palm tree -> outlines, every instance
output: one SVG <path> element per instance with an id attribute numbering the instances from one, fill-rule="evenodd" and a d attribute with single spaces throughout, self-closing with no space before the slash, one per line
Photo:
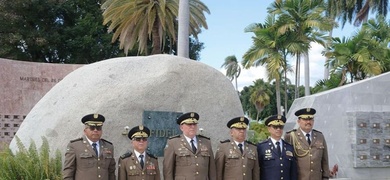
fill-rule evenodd
<path id="1" fill-rule="evenodd" d="M 237 79 L 239 76 L 241 72 L 241 68 L 239 64 L 235 55 L 233 55 L 225 58 L 225 62 L 223 63 L 221 67 L 224 67 L 226 70 L 226 76 L 230 78 L 231 82 L 234 78 L 235 82 L 235 86 L 237 91 L 238 91 L 238 86 Z"/>
<path id="2" fill-rule="evenodd" d="M 283 57 L 280 52 L 280 48 L 278 40 L 280 40 L 272 27 L 275 22 L 274 16 L 268 15 L 264 24 L 253 24 L 249 26 L 244 30 L 247 32 L 252 32 L 256 35 L 252 37 L 253 41 L 253 44 L 247 52 L 243 55 L 243 59 L 242 64 L 244 68 L 248 69 L 253 66 L 256 67 L 260 65 L 265 65 L 267 70 L 268 78 L 269 81 L 276 80 L 276 90 L 277 104 L 278 114 L 282 113 L 280 108 L 281 104 L 280 91 L 280 81 L 281 77 L 279 71 L 284 66 L 284 62 Z"/>
<path id="3" fill-rule="evenodd" d="M 149 54 L 147 51 L 148 43 L 151 39 L 153 48 L 151 54 L 159 54 L 165 42 L 165 36 L 171 38 L 173 42 L 176 42 L 177 34 L 176 36 L 177 25 L 176 21 L 178 17 L 179 0 L 130 0 L 126 1 L 120 0 L 108 0 L 103 3 L 101 8 L 104 10 L 103 15 L 104 20 L 103 24 L 109 24 L 109 32 L 115 31 L 112 40 L 114 43 L 119 37 L 120 47 L 127 54 L 128 50 L 138 46 L 138 53 L 143 54 Z M 210 12 L 206 5 L 199 0 L 191 0 L 189 4 L 190 15 L 189 24 L 189 34 L 194 36 L 197 40 L 197 36 L 201 31 L 202 26 L 207 29 L 204 12 L 210 13 Z"/>
<path id="4" fill-rule="evenodd" d="M 332 29 L 334 21 L 324 16 L 325 9 L 323 0 L 287 0 L 283 1 L 276 1 L 268 8 L 268 12 L 277 16 L 278 18 L 277 27 L 278 25 L 278 32 L 281 34 L 290 33 L 294 33 L 297 37 L 296 41 L 302 42 L 300 48 L 293 52 L 297 57 L 296 70 L 296 93 L 298 92 L 299 82 L 299 69 L 301 56 L 305 57 L 305 96 L 310 95 L 309 68 L 309 57 L 308 53 L 310 48 L 311 48 L 310 43 L 312 42 L 316 42 L 324 46 L 326 38 L 323 33 Z M 296 96 L 297 99 L 297 93 Z"/>
<path id="5" fill-rule="evenodd" d="M 258 122 L 260 113 L 264 110 L 264 107 L 270 104 L 270 94 L 272 93 L 269 89 L 266 84 L 262 79 L 259 79 L 255 81 L 253 86 L 250 89 L 250 102 L 254 104 L 256 108 L 257 112 L 256 119 Z"/>
<path id="6" fill-rule="evenodd" d="M 275 80 L 277 112 L 281 115 L 281 105 L 280 88 L 280 84 L 282 77 L 287 78 L 287 67 L 288 69 L 287 58 L 289 52 L 300 47 L 300 43 L 294 40 L 295 35 L 292 33 L 279 34 L 276 30 L 275 24 L 277 21 L 274 16 L 270 15 L 266 17 L 265 23 L 253 24 L 249 26 L 244 30 L 247 32 L 252 32 L 256 35 L 252 37 L 253 41 L 253 44 L 248 51 L 244 54 L 242 64 L 245 68 L 249 68 L 253 66 L 265 65 L 267 70 L 268 76 L 269 81 Z"/>
<path id="7" fill-rule="evenodd" d="M 365 0 L 367 1 L 358 0 L 360 1 L 356 1 L 356 6 L 355 4 L 356 11 L 354 12 L 357 12 L 356 17 L 354 24 L 355 26 L 359 26 L 362 22 L 366 22 L 367 21 L 370 10 L 372 10 L 376 12 L 380 15 L 385 17 L 387 16 L 388 8 L 388 0 Z M 364 2 L 364 6 L 363 3 L 363 1 Z"/>
<path id="8" fill-rule="evenodd" d="M 370 20 L 366 23 L 364 23 L 362 29 L 350 39 L 344 38 L 341 40 L 337 38 L 334 38 L 334 42 L 332 47 L 329 52 L 326 52 L 325 55 L 330 58 L 329 64 L 334 72 L 341 71 L 342 73 L 341 85 L 346 81 L 346 75 L 349 74 L 351 82 L 380 74 L 385 69 L 382 65 L 388 62 L 390 51 L 387 47 L 390 35 L 390 28 L 389 24 L 385 22 L 384 17 L 378 19 L 378 21 Z"/>

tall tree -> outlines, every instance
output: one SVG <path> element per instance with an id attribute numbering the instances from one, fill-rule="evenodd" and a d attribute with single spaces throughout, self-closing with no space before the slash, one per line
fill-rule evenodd
<path id="1" fill-rule="evenodd" d="M 354 24 L 354 25 L 358 26 L 359 25 L 363 22 L 365 22 L 367 21 L 370 10 L 372 10 L 380 15 L 384 16 L 385 18 L 387 15 L 388 9 L 388 5 L 389 1 L 387 0 L 364 0 L 366 1 L 361 0 L 357 0 L 355 5 L 356 11 L 354 12 L 357 12 L 356 17 Z M 364 6 L 363 4 L 364 2 Z"/>
<path id="2" fill-rule="evenodd" d="M 302 46 L 300 47 L 307 46 L 303 49 L 298 49 L 294 52 L 297 58 L 296 69 L 296 94 L 297 92 L 297 88 L 299 85 L 298 81 L 299 77 L 299 71 L 300 61 L 301 57 L 305 57 L 305 96 L 310 95 L 310 88 L 309 59 L 309 55 L 308 53 L 311 47 L 310 44 L 312 42 L 316 42 L 324 46 L 325 44 L 326 37 L 324 36 L 324 32 L 331 30 L 333 26 L 334 22 L 333 20 L 324 16 L 325 9 L 323 0 L 286 0 L 282 1 L 276 1 L 268 8 L 268 12 L 277 16 L 278 20 L 277 24 L 278 28 L 278 32 L 281 34 L 289 33 L 293 33 L 297 36 L 297 40 L 302 42 Z"/>
<path id="3" fill-rule="evenodd" d="M 346 75 L 349 74 L 349 79 L 351 82 L 380 74 L 385 68 L 383 65 L 387 63 L 389 60 L 390 49 L 388 49 L 388 45 L 390 38 L 390 27 L 383 17 L 380 17 L 377 21 L 372 19 L 362 25 L 362 29 L 351 38 L 350 39 L 344 38 L 341 40 L 337 38 L 334 38 L 334 43 L 330 51 L 325 53 L 326 56 L 330 58 L 329 64 L 333 72 L 342 71 L 342 80 L 340 84 L 343 84 L 346 79 Z"/>
<path id="4" fill-rule="evenodd" d="M 90 63 L 109 58 L 120 56 L 117 43 L 110 43 L 111 35 L 106 33 L 107 28 L 101 24 L 102 18 L 99 1 L 93 1 L 71 0 L 66 1 L 48 0 L 38 0 L 30 1 L 18 0 L 10 1 L 2 0 L 0 4 L 0 42 L 1 46 L 0 53 L 0 57 L 19 60 L 39 62 L 66 63 Z"/>
<path id="5" fill-rule="evenodd" d="M 153 48 L 151 54 L 160 54 L 167 35 L 171 39 L 171 43 L 175 43 L 177 38 L 176 29 L 177 24 L 176 19 L 178 18 L 179 0 L 131 0 L 127 1 L 117 0 L 108 0 L 102 5 L 104 21 L 103 24 L 109 24 L 109 32 L 114 32 L 112 39 L 114 43 L 119 37 L 120 44 L 120 48 L 123 48 L 125 53 L 132 49 L 138 44 L 138 54 L 150 54 L 147 50 L 148 44 L 148 40 L 151 39 Z M 189 25 L 190 27 L 189 34 L 197 39 L 197 35 L 201 32 L 201 28 L 208 28 L 205 19 L 204 12 L 210 13 L 210 12 L 206 5 L 199 0 L 191 0 L 189 4 L 190 16 Z"/>
<path id="6" fill-rule="evenodd" d="M 272 93 L 266 83 L 261 79 L 255 81 L 253 86 L 250 90 L 250 102 L 255 105 L 257 112 L 256 118 L 257 122 L 259 120 L 259 116 L 260 114 L 269 103 L 270 105 L 270 94 L 272 94 Z"/>
<path id="7" fill-rule="evenodd" d="M 280 88 L 280 84 L 282 77 L 282 72 L 287 72 L 287 56 L 289 47 L 299 47 L 299 42 L 298 44 L 289 36 L 294 34 L 280 34 L 276 31 L 275 26 L 276 21 L 275 16 L 269 15 L 266 19 L 265 23 L 253 24 L 249 26 L 244 30 L 247 32 L 252 32 L 256 35 L 252 37 L 253 41 L 253 44 L 247 52 L 243 55 L 243 59 L 242 63 L 244 68 L 249 68 L 253 66 L 265 65 L 267 72 L 269 81 L 275 80 L 276 91 L 277 109 L 278 114 L 281 114 L 281 103 Z M 285 79 L 287 74 L 284 74 Z"/>
<path id="8" fill-rule="evenodd" d="M 230 78 L 231 82 L 233 80 L 235 80 L 235 87 L 238 92 L 238 86 L 237 79 L 240 75 L 241 71 L 241 68 L 239 64 L 235 55 L 231 55 L 231 56 L 226 57 L 224 62 L 221 67 L 224 67 L 226 70 L 226 76 Z"/>

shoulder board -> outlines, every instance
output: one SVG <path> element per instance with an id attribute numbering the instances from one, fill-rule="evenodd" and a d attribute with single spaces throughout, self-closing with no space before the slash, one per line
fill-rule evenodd
<path id="1" fill-rule="evenodd" d="M 210 137 L 202 136 L 204 135 L 197 135 L 200 137 L 205 138 L 210 140 Z"/>
<path id="2" fill-rule="evenodd" d="M 225 143 L 230 142 L 230 139 L 226 139 L 228 140 L 220 141 L 220 143 Z"/>
<path id="3" fill-rule="evenodd" d="M 149 153 L 147 153 L 148 156 L 152 158 L 156 159 L 158 158 L 153 155 Z"/>
<path id="4" fill-rule="evenodd" d="M 247 142 L 249 144 L 256 146 L 254 143 L 246 140 L 245 142 Z"/>
<path id="5" fill-rule="evenodd" d="M 176 135 L 175 135 L 168 138 L 168 139 L 179 138 L 180 136 L 180 134 Z"/>
<path id="6" fill-rule="evenodd" d="M 267 139 L 263 140 L 263 141 L 258 144 L 261 144 L 268 143 L 268 139 Z"/>
<path id="7" fill-rule="evenodd" d="M 72 140 L 69 142 L 73 143 L 74 142 L 83 140 L 83 138 L 79 138 L 77 139 Z"/>
<path id="8" fill-rule="evenodd" d="M 313 129 L 313 131 L 317 132 L 322 134 L 323 133 L 317 130 Z"/>
<path id="9" fill-rule="evenodd" d="M 113 144 L 111 142 L 104 139 L 101 139 L 101 140 L 110 144 Z"/>
<path id="10" fill-rule="evenodd" d="M 132 152 L 128 152 L 120 156 L 121 159 L 124 159 L 130 157 L 132 154 Z"/>
<path id="11" fill-rule="evenodd" d="M 292 129 L 294 130 L 291 130 L 285 133 L 290 133 L 294 131 L 294 132 L 298 130 L 296 129 Z"/>

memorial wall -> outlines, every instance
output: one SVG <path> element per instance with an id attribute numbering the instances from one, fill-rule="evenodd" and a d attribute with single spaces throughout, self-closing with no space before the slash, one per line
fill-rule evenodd
<path id="1" fill-rule="evenodd" d="M 10 143 L 19 127 L 27 115 L 34 106 L 50 89 L 64 78 L 68 74 L 74 70 L 82 66 L 82 65 L 57 64 L 47 63 L 42 63 L 19 61 L 0 58 L 0 138 L 0 149 L 4 143 Z"/>

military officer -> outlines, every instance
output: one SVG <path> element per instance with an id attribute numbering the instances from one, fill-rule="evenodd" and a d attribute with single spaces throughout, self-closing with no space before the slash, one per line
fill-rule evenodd
<path id="1" fill-rule="evenodd" d="M 284 125 L 286 121 L 286 117 L 279 115 L 274 115 L 267 118 L 264 123 L 267 127 L 268 132 L 270 133 L 270 137 L 257 145 L 257 150 L 259 155 L 260 173 L 261 176 L 260 179 L 273 180 L 281 180 L 279 179 L 288 180 L 297 180 L 297 164 L 296 159 L 294 156 L 294 152 L 293 147 L 282 139 Z"/>
<path id="2" fill-rule="evenodd" d="M 201 135 L 197 135 L 199 115 L 195 112 L 190 112 L 182 115 L 175 121 L 179 124 L 182 134 L 171 137 L 168 140 L 164 150 L 163 171 L 164 180 L 178 180 L 182 179 L 191 180 L 216 180 L 216 173 L 214 156 L 211 144 L 210 139 Z"/>
<path id="3" fill-rule="evenodd" d="M 246 117 L 237 117 L 232 119 L 227 123 L 227 127 L 230 128 L 230 132 L 231 138 L 227 140 L 221 142 L 218 147 L 215 157 L 217 172 L 217 180 L 227 180 L 231 179 L 238 180 L 260 180 L 259 171 L 258 156 L 256 146 L 252 143 L 248 141 L 245 141 L 246 137 L 246 132 L 249 121 Z"/>
<path id="4" fill-rule="evenodd" d="M 328 156 L 327 145 L 325 139 L 323 135 L 320 131 L 313 129 L 314 121 L 314 115 L 316 112 L 316 110 L 312 108 L 304 108 L 295 112 L 295 114 L 298 118 L 297 122 L 299 125 L 299 129 L 294 129 L 286 133 L 284 139 L 288 142 L 294 146 L 295 153 L 297 158 L 298 168 L 298 180 L 314 180 L 329 179 L 329 173 L 330 175 L 328 160 Z"/>
<path id="5" fill-rule="evenodd" d="M 94 180 L 98 179 L 111 180 L 116 180 L 115 171 L 116 165 L 114 157 L 114 147 L 111 142 L 101 138 L 103 130 L 102 129 L 105 118 L 102 114 L 91 114 L 84 116 L 81 120 L 84 125 L 84 136 L 80 138 L 71 141 L 68 145 L 66 150 L 64 163 L 63 170 L 63 179 L 88 180 Z"/>
<path id="6" fill-rule="evenodd" d="M 133 151 L 125 153 L 119 158 L 118 165 L 118 180 L 160 180 L 160 172 L 158 164 L 158 161 L 156 157 L 146 152 L 148 145 L 148 138 L 150 135 L 150 130 L 145 126 L 140 125 L 132 128 L 128 133 L 128 137 L 131 141 L 133 147 Z"/>

